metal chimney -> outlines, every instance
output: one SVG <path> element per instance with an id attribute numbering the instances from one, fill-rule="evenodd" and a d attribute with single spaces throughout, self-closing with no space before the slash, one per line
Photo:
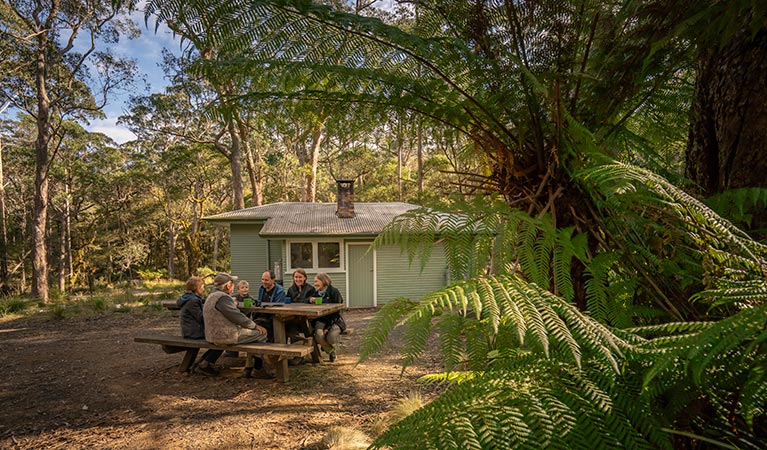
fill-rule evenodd
<path id="1" fill-rule="evenodd" d="M 336 180 L 337 186 L 337 208 L 336 215 L 340 218 L 355 218 L 354 205 L 354 180 Z"/>

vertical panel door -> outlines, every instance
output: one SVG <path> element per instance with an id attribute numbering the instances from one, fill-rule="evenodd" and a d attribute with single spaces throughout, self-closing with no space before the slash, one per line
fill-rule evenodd
<path id="1" fill-rule="evenodd" d="M 348 297 L 347 302 L 350 308 L 371 307 L 375 306 L 374 291 L 375 293 L 374 274 L 374 252 L 368 250 L 370 243 L 348 243 L 347 250 Z"/>

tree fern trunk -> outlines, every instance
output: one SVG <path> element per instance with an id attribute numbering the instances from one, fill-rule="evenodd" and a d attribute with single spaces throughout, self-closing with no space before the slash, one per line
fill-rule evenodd
<path id="1" fill-rule="evenodd" d="M 767 28 L 763 28 L 752 40 L 745 32 L 722 49 L 704 50 L 699 62 L 695 101 L 686 155 L 686 173 L 700 188 L 700 193 L 707 196 L 735 188 L 767 186 L 767 179 L 764 175 L 767 171 Z"/>

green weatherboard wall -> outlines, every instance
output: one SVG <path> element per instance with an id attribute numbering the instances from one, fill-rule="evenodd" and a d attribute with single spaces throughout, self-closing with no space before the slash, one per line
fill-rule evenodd
<path id="1" fill-rule="evenodd" d="M 406 253 L 401 253 L 399 247 L 389 246 L 377 250 L 375 265 L 377 304 L 380 306 L 397 297 L 404 296 L 416 301 L 422 296 L 446 285 L 447 279 L 446 261 L 441 246 L 437 245 L 422 273 L 418 258 L 409 265 Z M 233 274 L 251 282 L 251 292 L 256 293 L 260 282 L 261 275 L 264 271 L 274 267 L 274 261 L 286 261 L 285 241 L 281 239 L 267 240 L 257 235 L 261 228 L 260 224 L 231 224 L 231 268 Z M 346 299 L 350 291 L 373 288 L 369 280 L 362 280 L 356 286 L 354 280 L 349 280 L 350 288 L 346 284 L 347 272 L 333 272 L 329 274 L 335 287 L 339 289 Z M 349 302 L 351 307 L 366 307 L 368 301 L 372 302 L 372 294 L 366 300 Z M 286 290 L 292 283 L 291 274 L 285 273 L 283 283 Z M 316 271 L 307 270 L 311 282 Z M 354 246 L 356 250 L 362 246 Z M 359 254 L 358 250 L 351 253 Z"/>

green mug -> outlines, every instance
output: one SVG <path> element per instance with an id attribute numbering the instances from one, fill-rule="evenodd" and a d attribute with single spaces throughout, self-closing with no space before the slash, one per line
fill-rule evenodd
<path id="1" fill-rule="evenodd" d="M 322 297 L 314 297 L 314 304 L 319 305 L 323 304 L 322 303 Z"/>
<path id="2" fill-rule="evenodd" d="M 253 303 L 251 298 L 245 298 L 243 302 L 243 307 L 248 308 L 252 307 L 252 305 Z"/>

